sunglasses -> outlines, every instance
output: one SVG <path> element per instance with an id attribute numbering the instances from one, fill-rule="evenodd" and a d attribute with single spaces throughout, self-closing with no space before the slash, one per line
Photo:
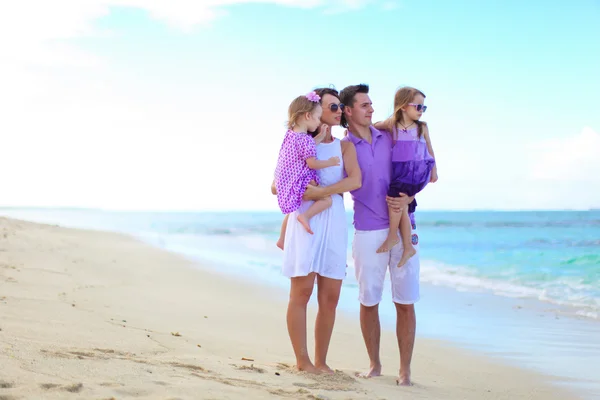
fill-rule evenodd
<path id="1" fill-rule="evenodd" d="M 343 112 L 345 105 L 341 103 L 339 104 L 337 104 L 333 103 L 329 105 L 329 110 L 330 108 L 331 112 L 337 112 L 340 108 Z"/>
<path id="2" fill-rule="evenodd" d="M 408 103 L 408 105 L 413 106 L 415 106 L 416 110 L 419 112 L 423 111 L 424 113 L 427 109 L 427 106 L 420 104 L 412 103 Z"/>

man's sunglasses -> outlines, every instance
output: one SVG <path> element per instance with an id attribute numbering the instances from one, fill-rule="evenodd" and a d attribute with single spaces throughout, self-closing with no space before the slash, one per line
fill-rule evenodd
<path id="1" fill-rule="evenodd" d="M 415 106 L 416 110 L 419 112 L 423 111 L 424 113 L 427 109 L 427 106 L 420 104 L 412 103 L 408 103 L 408 105 L 413 106 Z"/>
<path id="2" fill-rule="evenodd" d="M 332 103 L 329 106 L 329 110 L 330 108 L 331 112 L 337 112 L 339 107 L 343 112 L 345 106 L 342 103 L 338 104 Z"/>

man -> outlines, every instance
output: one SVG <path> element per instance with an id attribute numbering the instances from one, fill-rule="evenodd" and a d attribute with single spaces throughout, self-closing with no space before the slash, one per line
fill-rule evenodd
<path id="1" fill-rule="evenodd" d="M 359 285 L 360 319 L 362 333 L 370 360 L 370 370 L 363 376 L 370 377 L 381 375 L 380 346 L 380 323 L 378 306 L 382 299 L 384 280 L 388 267 L 390 271 L 392 295 L 397 314 L 397 326 L 396 330 L 400 354 L 400 367 L 398 385 L 411 385 L 410 376 L 410 366 L 413 350 L 416 324 L 414 304 L 419 298 L 419 272 L 420 266 L 418 254 L 414 256 L 401 268 L 396 267 L 401 257 L 403 248 L 400 242 L 388 252 L 377 254 L 377 249 L 386 238 L 389 228 L 388 203 L 394 208 L 399 210 L 407 206 L 414 198 L 401 193 L 399 198 L 386 197 L 391 178 L 391 137 L 379 131 L 372 126 L 372 115 L 374 111 L 368 93 L 370 88 L 365 84 L 345 87 L 340 94 L 340 100 L 345 106 L 341 125 L 348 128 L 347 136 L 343 140 L 351 142 L 355 145 L 359 165 L 362 175 L 362 187 L 350 192 L 354 203 L 354 226 L 356 231 L 353 244 L 353 256 L 357 280 Z M 413 243 L 418 240 L 413 234 Z"/>

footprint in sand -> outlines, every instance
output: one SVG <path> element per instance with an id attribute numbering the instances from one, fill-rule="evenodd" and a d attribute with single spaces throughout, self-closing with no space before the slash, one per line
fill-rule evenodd
<path id="1" fill-rule="evenodd" d="M 242 370 L 260 373 L 264 373 L 267 371 L 266 370 L 262 368 L 256 367 L 252 363 L 250 366 L 242 365 L 240 366 L 235 364 L 231 364 L 238 370 Z"/>
<path id="2" fill-rule="evenodd" d="M 40 387 L 45 390 L 50 390 L 55 389 L 69 392 L 74 393 L 78 393 L 82 391 L 83 389 L 83 385 L 82 383 L 78 383 L 69 385 L 63 385 L 50 383 L 46 383 L 44 384 L 40 384 Z"/>
<path id="3" fill-rule="evenodd" d="M 13 388 L 14 386 L 14 384 L 12 382 L 0 381 L 0 389 L 6 389 Z"/>

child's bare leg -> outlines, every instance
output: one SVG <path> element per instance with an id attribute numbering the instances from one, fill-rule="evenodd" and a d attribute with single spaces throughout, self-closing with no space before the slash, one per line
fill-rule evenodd
<path id="1" fill-rule="evenodd" d="M 280 236 L 277 242 L 277 247 L 278 247 L 282 250 L 284 249 L 284 245 L 285 233 L 289 216 L 289 214 L 286 214 L 283 220 L 280 233 Z"/>
<path id="2" fill-rule="evenodd" d="M 297 219 L 300 223 L 305 228 L 308 233 L 313 234 L 313 232 L 310 228 L 309 222 L 312 217 L 332 206 L 332 200 L 331 196 L 327 196 L 314 202 L 303 214 L 298 215 Z"/>
<path id="3" fill-rule="evenodd" d="M 401 216 L 400 225 L 400 232 L 404 248 L 402 256 L 397 266 L 397 267 L 401 267 L 406 264 L 409 259 L 416 254 L 416 250 L 412 244 L 412 234 L 410 218 L 408 214 L 408 210 L 406 207 L 402 212 Z"/>
<path id="4" fill-rule="evenodd" d="M 388 206 L 389 216 L 389 222 L 390 222 L 388 235 L 386 239 L 382 245 L 378 248 L 377 253 L 381 253 L 390 251 L 400 240 L 398 236 L 398 228 L 400 224 L 401 216 L 401 212 L 395 212 L 390 208 Z"/>

